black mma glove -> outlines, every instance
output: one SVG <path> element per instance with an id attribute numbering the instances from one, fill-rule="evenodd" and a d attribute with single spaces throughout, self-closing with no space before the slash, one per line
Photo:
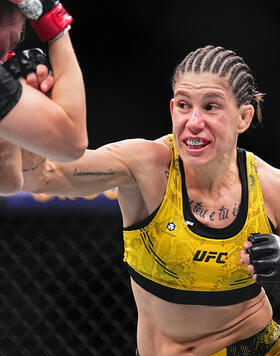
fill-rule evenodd
<path id="1" fill-rule="evenodd" d="M 19 101 L 22 94 L 22 87 L 20 83 L 20 82 L 13 78 L 11 74 L 7 72 L 7 71 L 1 64 L 0 67 L 0 120 L 2 120 L 14 107 L 18 102 Z"/>
<path id="2" fill-rule="evenodd" d="M 62 34 L 68 31 L 73 20 L 72 16 L 65 10 L 61 3 L 57 0 L 23 0 L 17 5 L 21 11 L 27 18 L 32 20 L 31 25 L 36 32 L 41 41 L 45 42 L 59 38 Z"/>
<path id="3" fill-rule="evenodd" d="M 280 284 L 280 236 L 273 234 L 253 234 L 247 239 L 252 243 L 252 247 L 248 248 L 247 251 L 250 257 L 250 262 L 254 267 L 255 272 L 257 275 L 257 283 L 262 284 Z"/>
<path id="4" fill-rule="evenodd" d="M 51 66 L 45 53 L 39 48 L 34 48 L 15 53 L 16 55 L 7 60 L 3 66 L 16 80 L 21 77 L 26 78 L 29 73 L 36 72 L 37 65 L 42 64 L 47 66 L 51 73 Z"/>

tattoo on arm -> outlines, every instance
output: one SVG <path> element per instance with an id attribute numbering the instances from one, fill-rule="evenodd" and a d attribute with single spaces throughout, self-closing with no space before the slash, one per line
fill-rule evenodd
<path id="1" fill-rule="evenodd" d="M 111 144 L 105 147 L 106 149 L 107 150 L 111 152 L 112 151 L 114 150 L 112 149 L 116 149 L 120 147 L 121 145 L 121 143 L 118 144 L 114 143 L 112 144 Z"/>
<path id="2" fill-rule="evenodd" d="M 107 176 L 111 176 L 115 174 L 113 171 L 105 172 L 99 172 L 85 171 L 81 171 L 77 168 L 75 168 L 73 172 L 73 176 L 91 176 L 96 177 Z"/>
<path id="3" fill-rule="evenodd" d="M 37 169 L 47 160 L 45 159 L 41 159 L 43 160 L 39 160 L 36 165 L 30 168 L 23 168 L 22 170 L 24 173 L 29 172 L 35 171 Z"/>

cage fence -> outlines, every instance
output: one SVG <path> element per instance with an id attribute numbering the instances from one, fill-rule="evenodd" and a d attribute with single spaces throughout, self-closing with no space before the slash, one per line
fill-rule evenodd
<path id="1" fill-rule="evenodd" d="M 118 214 L 80 214 L 66 213 L 30 214 L 26 213 L 5 214 L 1 217 L 0 234 L 0 336 L 0 356 L 124 356 L 135 355 L 136 341 L 136 310 L 133 300 L 127 270 L 123 261 L 122 220 Z"/>

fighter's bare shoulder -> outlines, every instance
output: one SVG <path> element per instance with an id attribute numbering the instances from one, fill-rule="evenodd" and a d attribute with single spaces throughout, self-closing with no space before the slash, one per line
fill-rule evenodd
<path id="1" fill-rule="evenodd" d="M 168 136 L 167 135 L 154 140 L 151 140 L 139 138 L 123 140 L 115 143 L 111 143 L 100 148 L 99 150 L 106 150 L 110 152 L 115 155 L 121 156 L 126 162 L 130 167 L 148 165 L 157 163 L 161 165 L 166 165 L 170 163 L 171 157 L 171 152 L 168 140 Z"/>
<path id="2" fill-rule="evenodd" d="M 267 211 L 271 211 L 273 215 L 273 219 L 275 222 L 275 226 L 276 224 L 279 230 L 280 226 L 280 169 L 274 167 L 260 158 L 256 156 L 257 162 L 258 172 L 261 184 L 264 200 Z"/>
<path id="3" fill-rule="evenodd" d="M 256 156 L 257 162 L 258 171 L 262 186 L 265 189 L 271 189 L 280 188 L 280 169 L 274 167 L 260 158 L 261 157 Z"/>

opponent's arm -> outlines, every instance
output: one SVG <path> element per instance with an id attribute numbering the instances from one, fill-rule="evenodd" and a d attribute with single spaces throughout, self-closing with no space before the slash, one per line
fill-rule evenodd
<path id="1" fill-rule="evenodd" d="M 50 66 L 45 55 L 42 50 L 37 48 L 35 49 L 25 50 L 17 53 L 9 54 L 9 60 L 5 62 L 4 67 L 13 77 L 17 79 L 21 77 L 26 79 L 26 81 L 29 85 L 42 91 L 48 92 L 53 87 L 53 77 L 49 74 Z M 23 184 L 22 163 L 22 153 L 20 148 L 0 138 L 0 195 L 3 196 L 11 195 L 22 189 Z"/>
<path id="2" fill-rule="evenodd" d="M 9 52 L 8 55 L 9 59 L 2 65 L 13 77 L 15 79 L 23 78 L 26 79 L 26 83 L 34 88 L 39 90 L 43 93 L 47 94 L 53 87 L 54 83 L 54 78 L 52 74 L 52 69 L 49 61 L 46 55 L 42 49 L 38 48 L 33 48 L 20 51 L 16 52 Z"/>
<path id="3" fill-rule="evenodd" d="M 55 82 L 50 98 L 28 86 L 25 82 L 19 83 L 10 78 L 4 68 L 0 66 L 0 120 L 0 136 L 8 141 L 26 149 L 59 161 L 67 161 L 76 159 L 82 155 L 87 144 L 85 95 L 82 75 L 68 33 L 60 36 L 69 26 L 65 28 L 62 20 L 62 25 L 58 29 L 51 27 L 50 34 L 60 38 L 49 42 L 49 55 L 53 70 Z M 39 34 L 45 36 L 49 35 L 45 28 L 50 15 L 47 13 L 33 22 L 40 21 Z M 54 16 L 61 16 L 51 10 L 51 20 L 56 24 L 58 20 L 53 21 Z M 44 0 L 42 4 L 54 3 L 50 0 Z M 49 40 L 50 38 L 44 36 L 44 40 Z M 28 6 L 29 1 L 24 1 Z"/>

